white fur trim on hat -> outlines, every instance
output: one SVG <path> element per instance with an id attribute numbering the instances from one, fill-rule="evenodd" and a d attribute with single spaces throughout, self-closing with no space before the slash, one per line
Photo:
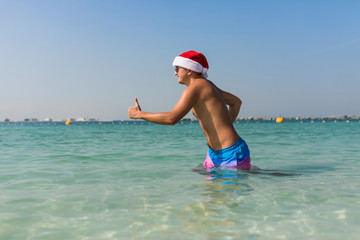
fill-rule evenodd
<path id="1" fill-rule="evenodd" d="M 176 56 L 174 60 L 172 65 L 182 67 L 191 70 L 195 72 L 201 73 L 203 77 L 207 78 L 207 71 L 208 69 L 204 67 L 199 63 L 195 61 L 188 58 L 180 57 L 182 56 Z"/>

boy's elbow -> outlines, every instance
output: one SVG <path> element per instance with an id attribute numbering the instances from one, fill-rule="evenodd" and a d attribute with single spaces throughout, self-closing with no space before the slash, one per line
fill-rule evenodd
<path id="1" fill-rule="evenodd" d="M 167 125 L 174 125 L 178 123 L 178 122 L 182 119 L 176 116 L 169 116 L 169 117 L 166 122 Z"/>
<path id="2" fill-rule="evenodd" d="M 241 99 L 237 97 L 236 102 L 237 105 L 240 106 L 242 105 L 242 103 Z"/>
<path id="3" fill-rule="evenodd" d="M 180 118 L 175 118 L 170 121 L 170 125 L 175 125 L 182 119 Z"/>
<path id="4" fill-rule="evenodd" d="M 179 122 L 177 121 L 171 121 L 171 123 L 170 121 L 168 125 L 175 125 Z"/>
<path id="5" fill-rule="evenodd" d="M 242 104 L 242 100 L 238 97 L 236 97 L 236 101 L 241 105 Z"/>
<path id="6" fill-rule="evenodd" d="M 236 97 L 227 105 L 233 106 L 236 107 L 234 106 L 239 106 L 239 108 L 242 104 L 242 102 L 240 98 Z"/>

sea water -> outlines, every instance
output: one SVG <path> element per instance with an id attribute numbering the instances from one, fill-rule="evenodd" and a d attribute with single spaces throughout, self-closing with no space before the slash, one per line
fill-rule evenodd
<path id="1" fill-rule="evenodd" d="M 163 126 L 141 122 L 79 123 L 66 126 L 62 123 L 0 123 L 0 239 L 171 239 L 358 239 L 360 235 L 360 122 L 355 121 L 308 122 L 290 121 L 280 124 L 272 122 L 241 121 L 233 125 L 250 147 L 252 163 L 262 169 L 254 172 L 222 168 L 201 171 L 195 170 L 205 159 L 207 148 L 205 138 L 197 122 L 187 122 L 173 126 Z"/>

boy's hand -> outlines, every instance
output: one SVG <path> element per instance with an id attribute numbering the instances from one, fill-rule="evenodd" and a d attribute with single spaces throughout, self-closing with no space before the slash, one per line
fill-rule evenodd
<path id="1" fill-rule="evenodd" d="M 141 112 L 141 108 L 138 102 L 138 100 L 139 99 L 135 98 L 135 106 L 129 107 L 128 112 L 128 114 L 129 118 L 134 119 L 139 119 L 140 117 L 139 113 Z"/>

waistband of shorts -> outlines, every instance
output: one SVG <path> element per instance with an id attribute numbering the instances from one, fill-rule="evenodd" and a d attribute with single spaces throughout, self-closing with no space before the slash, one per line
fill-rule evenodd
<path id="1" fill-rule="evenodd" d="M 219 150 L 216 151 L 212 149 L 209 146 L 209 151 L 214 153 L 215 154 L 219 154 L 230 151 L 236 148 L 243 143 L 244 140 L 240 137 L 239 138 L 233 145 L 232 145 L 226 148 Z"/>

